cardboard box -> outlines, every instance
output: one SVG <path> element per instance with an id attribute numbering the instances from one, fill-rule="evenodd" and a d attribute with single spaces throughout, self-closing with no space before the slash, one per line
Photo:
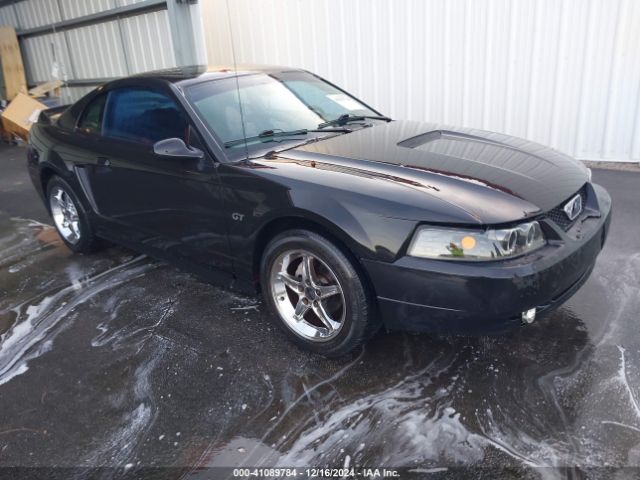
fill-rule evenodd
<path id="1" fill-rule="evenodd" d="M 39 112 L 47 108 L 45 105 L 30 97 L 22 93 L 18 93 L 16 97 L 11 101 L 7 107 L 2 113 L 2 125 L 5 132 L 10 135 L 15 135 L 27 141 L 29 131 L 32 125 L 37 119 Z"/>

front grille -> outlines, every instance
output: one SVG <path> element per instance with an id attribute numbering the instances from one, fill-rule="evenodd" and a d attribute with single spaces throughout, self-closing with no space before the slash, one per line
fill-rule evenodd
<path id="1" fill-rule="evenodd" d="M 558 206 L 551 210 L 547 213 L 547 217 L 554 222 L 564 230 L 566 231 L 570 229 L 579 217 L 579 216 L 573 221 L 569 219 L 564 211 L 564 207 L 568 201 L 572 199 L 576 195 L 573 194 Z M 583 212 L 586 205 L 586 184 L 578 192 L 582 198 Z"/>

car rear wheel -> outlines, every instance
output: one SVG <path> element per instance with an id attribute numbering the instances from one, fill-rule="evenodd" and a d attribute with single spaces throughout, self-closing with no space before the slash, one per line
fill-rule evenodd
<path id="1" fill-rule="evenodd" d="M 53 176 L 47 185 L 47 205 L 57 231 L 61 238 L 68 248 L 77 253 L 91 253 L 100 247 L 100 240 L 95 236 L 88 216 L 80 200 L 68 183 L 58 176 Z"/>
<path id="2" fill-rule="evenodd" d="M 378 325 L 371 313 L 371 307 L 365 286 L 353 264 L 342 251 L 327 239 L 315 233 L 304 230 L 293 230 L 278 235 L 266 247 L 261 266 L 261 284 L 265 302 L 287 335 L 298 345 L 305 349 L 331 357 L 341 356 L 355 349 L 377 330 Z"/>

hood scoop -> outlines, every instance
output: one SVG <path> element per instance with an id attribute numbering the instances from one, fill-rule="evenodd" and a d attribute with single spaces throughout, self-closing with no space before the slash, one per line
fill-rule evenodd
<path id="1" fill-rule="evenodd" d="M 417 135 L 404 140 L 397 143 L 397 146 L 407 148 L 417 148 L 425 144 L 442 139 L 454 141 L 474 141 L 493 144 L 503 147 L 509 147 L 502 143 L 484 138 L 452 131 L 444 130 L 434 130 Z"/>
<path id="2" fill-rule="evenodd" d="M 459 158 L 471 161 L 480 161 L 498 156 L 503 157 L 507 156 L 517 160 L 525 161 L 527 157 L 532 157 L 547 163 L 553 163 L 548 160 L 530 152 L 525 153 L 519 149 L 501 142 L 490 139 L 448 130 L 433 130 L 398 142 L 396 146 Z"/>

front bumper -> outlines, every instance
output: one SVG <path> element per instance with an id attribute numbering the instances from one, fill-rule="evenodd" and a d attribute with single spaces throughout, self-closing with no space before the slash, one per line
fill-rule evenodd
<path id="1" fill-rule="evenodd" d="M 611 200 L 607 192 L 597 185 L 588 185 L 587 205 L 579 220 L 566 232 L 549 220 L 539 219 L 546 231 L 551 233 L 548 245 L 528 255 L 510 260 L 490 262 L 460 262 L 424 259 L 405 256 L 393 263 L 387 263 L 363 259 L 363 264 L 369 275 L 376 291 L 380 315 L 387 329 L 467 334 L 501 332 L 521 324 L 521 312 L 536 307 L 540 316 L 563 303 L 585 283 L 606 240 L 611 219 Z"/>

